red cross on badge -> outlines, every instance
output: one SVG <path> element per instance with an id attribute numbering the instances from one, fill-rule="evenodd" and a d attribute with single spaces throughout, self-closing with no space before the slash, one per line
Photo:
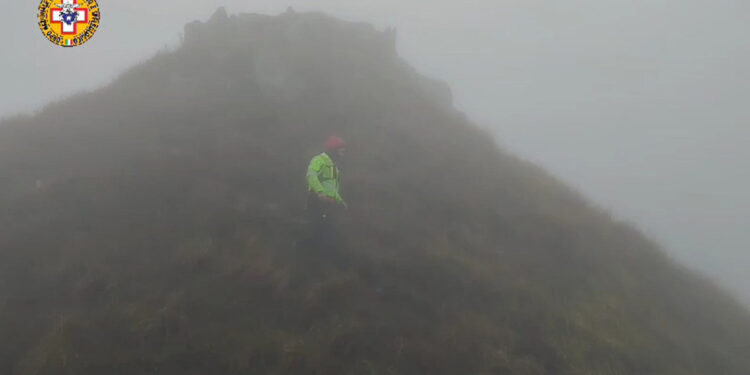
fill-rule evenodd
<path id="1" fill-rule="evenodd" d="M 79 8 L 78 5 L 77 0 L 63 0 L 63 4 L 57 4 L 60 8 L 50 8 L 50 22 L 54 24 L 61 24 L 61 34 L 66 35 L 73 35 L 77 34 L 77 23 L 89 23 L 89 13 L 87 8 Z"/>

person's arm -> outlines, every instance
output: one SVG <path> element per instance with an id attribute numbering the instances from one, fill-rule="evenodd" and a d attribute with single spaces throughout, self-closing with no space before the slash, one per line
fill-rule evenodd
<path id="1" fill-rule="evenodd" d="M 318 195 L 326 195 L 325 189 L 321 183 L 318 176 L 322 167 L 323 167 L 323 162 L 318 157 L 314 157 L 311 161 L 308 167 L 307 173 L 306 175 L 309 187 L 312 191 Z"/>
<path id="2" fill-rule="evenodd" d="M 336 202 L 341 204 L 345 207 L 347 206 L 346 202 L 344 200 L 341 196 L 339 192 L 336 192 L 335 196 L 333 198 Z"/>

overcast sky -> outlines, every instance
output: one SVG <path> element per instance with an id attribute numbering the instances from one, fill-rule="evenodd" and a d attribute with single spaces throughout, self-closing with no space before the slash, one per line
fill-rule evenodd
<path id="1" fill-rule="evenodd" d="M 5 5 L 5 47 L 0 54 L 0 116 L 32 111 L 50 101 L 109 83 L 117 73 L 168 45 L 175 45 L 184 24 L 195 19 L 205 20 L 221 4 L 230 12 L 280 13 L 292 4 L 298 11 L 319 10 L 351 20 L 373 22 L 377 27 L 397 26 L 400 53 L 423 73 L 446 81 L 453 87 L 457 105 L 480 125 L 496 131 L 498 142 L 525 158 L 538 162 L 620 218 L 633 222 L 664 245 L 673 256 L 720 281 L 750 304 L 750 99 L 750 2 L 746 0 L 450 0 L 376 0 L 366 1 L 344 0 L 183 0 L 179 1 L 99 0 L 103 18 L 97 35 L 84 46 L 68 49 L 52 46 L 36 27 L 36 1 L 12 1 Z"/>

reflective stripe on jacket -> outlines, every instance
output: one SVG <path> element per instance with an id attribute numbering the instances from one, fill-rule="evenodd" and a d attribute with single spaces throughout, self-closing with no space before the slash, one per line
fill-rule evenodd
<path id="1" fill-rule="evenodd" d="M 340 182 L 339 171 L 331 158 L 326 153 L 322 153 L 312 158 L 306 174 L 308 185 L 308 190 L 319 195 L 324 195 L 335 200 L 340 203 L 345 205 L 344 201 L 339 193 L 339 186 Z"/>

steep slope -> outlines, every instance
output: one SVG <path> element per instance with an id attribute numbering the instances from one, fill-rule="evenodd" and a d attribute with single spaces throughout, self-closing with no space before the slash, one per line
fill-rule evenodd
<path id="1" fill-rule="evenodd" d="M 536 167 L 498 150 L 491 137 L 452 108 L 448 87 L 418 74 L 395 54 L 395 34 L 317 14 L 241 15 L 229 17 L 220 10 L 206 23 L 188 24 L 182 48 L 161 54 L 121 75 L 111 86 L 54 103 L 33 117 L 8 120 L 0 126 L 0 338 L 0 373 L 29 374 L 750 374 L 750 319 L 746 311 L 710 283 L 670 262 L 656 245 L 628 226 L 618 223 Z M 337 253 L 302 248 L 296 243 L 307 234 L 302 209 L 305 196 L 304 169 L 330 131 L 349 139 L 349 157 L 342 164 L 344 193 L 351 207 L 340 223 L 344 246 Z"/>

